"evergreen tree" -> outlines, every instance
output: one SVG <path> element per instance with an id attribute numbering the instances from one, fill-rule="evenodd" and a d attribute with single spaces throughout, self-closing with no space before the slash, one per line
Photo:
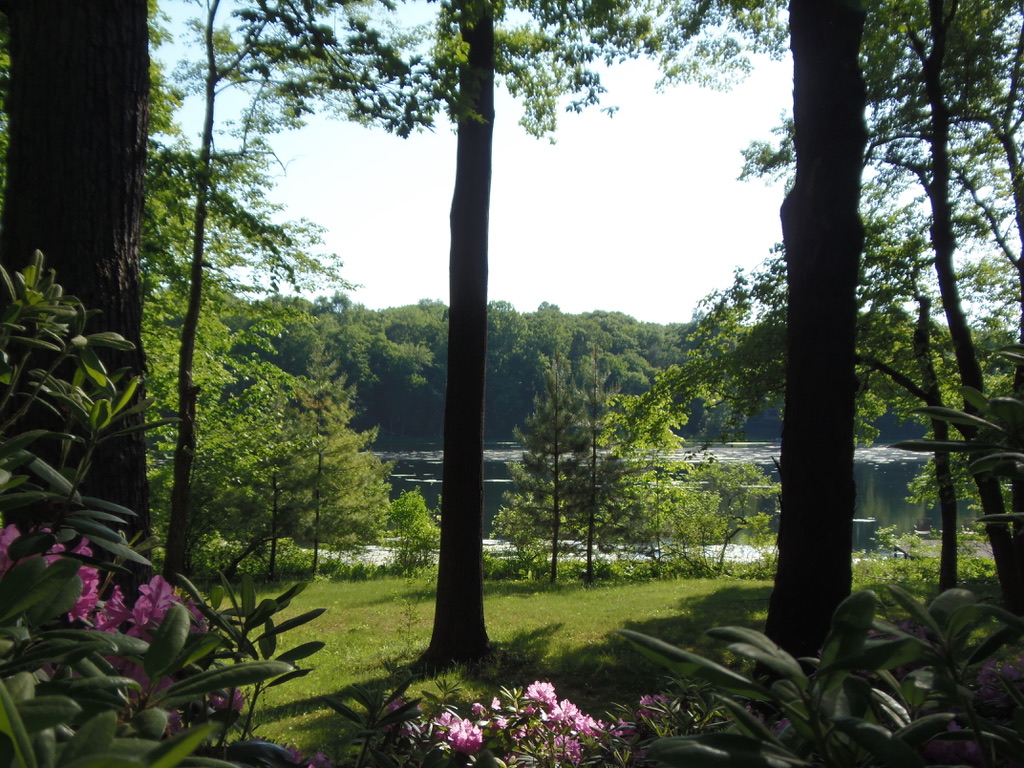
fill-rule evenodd
<path id="1" fill-rule="evenodd" d="M 365 545 L 379 543 L 383 535 L 389 507 L 388 498 L 390 465 L 383 463 L 369 450 L 376 436 L 376 431 L 356 432 L 349 425 L 353 415 L 351 390 L 341 380 L 331 381 L 324 365 L 318 365 L 313 367 L 316 377 L 305 387 L 300 386 L 295 417 L 288 428 L 288 442 L 296 447 L 281 470 L 288 495 L 287 506 L 297 524 L 291 534 L 313 546 L 313 576 L 317 572 L 321 546 L 325 545 L 334 551 L 351 551 Z"/>
<path id="2" fill-rule="evenodd" d="M 557 354 L 551 361 L 545 376 L 545 395 L 536 399 L 534 413 L 527 421 L 525 430 L 516 429 L 516 436 L 524 448 L 523 461 L 510 463 L 508 467 L 517 492 L 509 497 L 510 506 L 496 525 L 505 528 L 521 528 L 543 533 L 550 543 L 550 582 L 557 581 L 559 552 L 564 548 L 567 535 L 578 534 L 579 528 L 566 529 L 580 508 L 579 481 L 587 446 L 587 436 L 584 430 L 584 400 L 579 390 L 574 386 L 568 361 Z"/>
<path id="3" fill-rule="evenodd" d="M 630 477 L 630 468 L 620 452 L 616 451 L 614 432 L 607 423 L 612 392 L 608 385 L 609 375 L 602 370 L 596 345 L 591 357 L 585 360 L 582 391 L 583 415 L 581 429 L 584 445 L 578 480 L 579 500 L 579 520 L 583 533 L 586 562 L 584 582 L 590 585 L 594 580 L 594 552 L 600 541 L 610 534 L 617 520 L 623 494 L 623 483 Z"/>

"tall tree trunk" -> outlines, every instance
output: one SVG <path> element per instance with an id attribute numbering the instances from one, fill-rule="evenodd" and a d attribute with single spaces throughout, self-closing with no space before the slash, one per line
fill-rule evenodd
<path id="1" fill-rule="evenodd" d="M 193 464 L 196 450 L 196 409 L 199 390 L 193 379 L 194 358 L 202 303 L 207 216 L 210 193 L 216 90 L 219 78 L 214 45 L 214 24 L 219 4 L 217 0 L 210 5 L 205 29 L 206 73 L 204 84 L 204 118 L 196 180 L 195 202 L 193 218 L 193 243 L 190 266 L 189 298 L 182 325 L 178 365 L 178 431 L 174 454 L 170 508 L 163 573 L 165 578 L 173 583 L 178 574 L 188 575 L 188 545 Z"/>
<path id="2" fill-rule="evenodd" d="M 440 555 L 433 632 L 423 662 L 436 666 L 481 659 L 491 652 L 483 611 L 483 421 L 487 349 L 487 313 L 488 231 L 494 110 L 494 19 L 490 0 L 468 0 L 462 5 L 461 34 L 468 47 L 468 62 L 461 75 L 460 93 L 471 98 L 474 115 L 461 115 L 458 124 L 456 179 L 450 218 L 451 230 L 448 365 L 445 412 Z"/>
<path id="3" fill-rule="evenodd" d="M 136 345 L 134 352 L 100 351 L 109 369 L 127 368 L 131 375 L 144 375 L 145 365 L 141 341 L 141 310 L 139 255 L 148 117 L 149 70 L 147 8 L 146 0 L 108 0 L 82 3 L 63 0 L 8 0 L 0 4 L 10 23 L 9 145 L 0 242 L 0 259 L 9 270 L 24 268 L 34 250 L 41 250 L 67 293 L 77 295 L 88 309 L 101 310 L 89 328 L 117 332 Z M 150 535 L 144 437 L 138 433 L 104 443 L 98 448 L 83 490 L 133 510 L 138 516 L 128 521 L 126 535 Z M 147 578 L 149 569 L 134 571 L 135 582 Z"/>
<path id="4" fill-rule="evenodd" d="M 865 13 L 854 4 L 843 0 L 791 0 L 790 27 L 794 69 L 794 104 L 797 181 L 781 207 L 789 286 L 785 408 L 781 458 L 782 495 L 778 569 L 766 627 L 768 635 L 795 656 L 815 655 L 826 635 L 834 609 L 851 590 L 852 521 L 855 515 L 854 438 L 856 290 L 864 233 L 858 212 L 862 164 L 867 135 L 864 119 L 865 91 L 858 60 Z"/>

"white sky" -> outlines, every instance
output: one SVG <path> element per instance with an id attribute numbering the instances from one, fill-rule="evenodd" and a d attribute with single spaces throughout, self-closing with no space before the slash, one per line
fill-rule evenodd
<path id="1" fill-rule="evenodd" d="M 498 92 L 491 205 L 489 299 L 510 301 L 519 311 L 532 311 L 545 300 L 572 314 L 597 309 L 624 312 L 640 320 L 663 323 L 688 321 L 699 300 L 715 289 L 729 286 L 736 267 L 756 267 L 782 235 L 778 216 L 784 190 L 736 180 L 742 165 L 741 149 L 754 139 L 767 137 L 791 104 L 791 63 L 766 61 L 742 84 L 724 93 L 684 85 L 656 93 L 657 68 L 647 62 L 628 62 L 608 70 L 603 104 L 620 107 L 612 118 L 596 109 L 561 116 L 555 144 L 529 137 L 518 124 L 519 108 L 505 92 Z M 454 180 L 455 134 L 443 123 L 433 132 L 400 139 L 383 131 L 315 117 L 306 128 L 274 139 L 275 149 L 288 168 L 272 198 L 288 205 L 288 218 L 305 217 L 327 228 L 326 249 L 341 256 L 344 278 L 360 286 L 351 297 L 373 309 L 448 298 L 449 210 Z M 198 133 L 198 122 L 183 126 L 187 133 Z"/>

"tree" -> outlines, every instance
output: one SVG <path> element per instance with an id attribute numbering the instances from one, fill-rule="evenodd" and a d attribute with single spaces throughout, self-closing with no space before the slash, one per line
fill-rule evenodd
<path id="1" fill-rule="evenodd" d="M 126 368 L 130 375 L 144 375 L 145 367 L 140 331 L 139 247 L 147 132 L 149 75 L 147 4 L 144 0 L 114 0 L 102 3 L 66 3 L 55 0 L 9 0 L 0 4 L 9 25 L 10 78 L 7 105 L 9 140 L 0 243 L 0 260 L 10 270 L 21 268 L 38 248 L 65 287 L 92 309 L 101 310 L 103 328 L 119 333 L 135 345 L 133 350 L 113 353 L 106 359 L 111 370 Z M 102 445 L 93 461 L 97 469 L 88 478 L 88 492 L 136 511 L 128 536 L 149 534 L 145 447 L 141 431 Z M 141 386 L 135 397 L 144 397 Z"/>
<path id="2" fill-rule="evenodd" d="M 490 653 L 483 612 L 483 450 L 487 347 L 487 280 L 488 226 L 494 110 L 494 80 L 495 64 L 494 11 L 490 0 L 466 0 L 452 8 L 459 37 L 467 47 L 465 64 L 459 70 L 459 95 L 464 105 L 458 114 L 456 178 L 451 210 L 450 291 L 448 370 L 445 405 L 441 533 L 434 624 L 430 643 L 423 660 L 436 665 L 479 659 Z"/>
<path id="3" fill-rule="evenodd" d="M 352 418 L 351 393 L 342 381 L 315 377 L 298 389 L 299 411 L 287 428 L 290 443 L 294 448 L 283 464 L 282 476 L 288 495 L 287 505 L 296 523 L 289 532 L 301 541 L 313 543 L 313 577 L 316 573 L 321 546 L 326 545 L 334 552 L 352 552 L 365 545 L 379 542 L 384 531 L 388 508 L 388 476 L 391 466 L 381 462 L 369 449 L 376 436 L 375 430 L 359 434 L 348 425 Z"/>
<path id="4" fill-rule="evenodd" d="M 864 22 L 864 9 L 844 0 L 791 0 L 790 29 L 794 68 L 794 106 L 796 181 L 781 208 L 788 280 L 788 320 L 785 406 L 780 468 L 782 487 L 778 567 L 765 633 L 796 657 L 814 655 L 828 631 L 833 611 L 851 589 L 852 522 L 857 501 L 853 473 L 855 395 L 856 290 L 864 233 L 859 215 L 860 183 L 867 133 L 864 120 L 865 90 L 858 62 Z"/>
<path id="5" fill-rule="evenodd" d="M 581 534 L 578 516 L 583 506 L 582 492 L 586 494 L 587 489 L 582 486 L 588 472 L 587 459 L 588 437 L 584 428 L 585 400 L 573 383 L 568 361 L 559 355 L 550 361 L 545 378 L 545 396 L 536 398 L 534 414 L 527 420 L 525 431 L 516 430 L 516 435 L 524 449 L 522 461 L 508 464 L 516 492 L 507 497 L 508 507 L 502 514 L 501 527 L 532 531 L 549 542 L 551 583 L 557 582 L 559 555 L 565 545 L 564 539 Z"/>
<path id="6" fill-rule="evenodd" d="M 451 211 L 450 304 L 448 377 L 445 412 L 445 449 L 442 500 L 442 530 L 434 629 L 423 661 L 436 665 L 481 658 L 490 651 L 483 619 L 482 552 L 483 508 L 483 422 L 487 348 L 487 247 L 495 75 L 504 75 L 511 94 L 525 97 L 524 126 L 537 136 L 553 131 L 557 100 L 567 94 L 578 97 L 569 105 L 576 110 L 597 102 L 602 91 L 598 74 L 590 67 L 595 60 L 639 55 L 651 35 L 651 20 L 631 2 L 556 4 L 513 3 L 507 6 L 488 0 L 453 0 L 442 5 L 438 23 L 437 70 L 449 112 L 458 132 L 455 191 Z M 535 23 L 504 30 L 499 24 L 506 12 L 520 10 Z"/>
<path id="7" fill-rule="evenodd" d="M 388 520 L 389 545 L 394 553 L 394 564 L 400 572 L 410 574 L 434 564 L 439 543 L 439 527 L 435 515 L 427 506 L 418 486 L 411 490 L 405 491 L 396 499 L 391 501 Z"/>
<path id="8" fill-rule="evenodd" d="M 601 540 L 607 540 L 621 508 L 622 486 L 629 478 L 632 469 L 619 451 L 614 428 L 609 423 L 613 393 L 608 384 L 608 375 L 602 372 L 597 346 L 593 346 L 591 357 L 586 358 L 580 397 L 582 409 L 581 434 L 583 444 L 576 490 L 579 500 L 579 522 L 584 541 L 586 564 L 583 580 L 587 585 L 594 582 L 594 553 Z"/>
<path id="9" fill-rule="evenodd" d="M 218 175 L 235 160 L 272 154 L 264 136 L 273 131 L 298 126 L 315 99 L 333 99 L 344 116 L 378 121 L 394 131 L 407 133 L 420 117 L 408 107 L 410 68 L 381 37 L 370 30 L 361 14 L 347 4 L 333 0 L 284 7 L 262 3 L 235 7 L 233 14 L 239 23 L 235 32 L 217 25 L 221 0 L 206 0 L 206 19 L 194 25 L 202 38 L 203 59 L 192 74 L 203 95 L 204 114 L 198 157 L 190 172 L 194 182 L 188 301 L 182 324 L 178 369 L 178 406 L 179 428 L 174 457 L 174 474 L 164 573 L 170 579 L 183 570 L 190 504 L 192 467 L 196 449 L 196 405 L 198 390 L 192 376 L 207 265 L 207 218 L 218 197 Z M 215 113 L 218 95 L 229 86 L 243 91 L 250 101 L 242 113 L 234 150 L 215 152 Z M 281 277 L 295 281 L 287 262 L 277 262 L 272 273 L 273 288 Z M 332 15 L 339 28 L 349 33 L 343 42 L 334 26 L 321 23 L 323 17 Z M 395 84 L 395 89 L 383 89 L 382 83 Z"/>

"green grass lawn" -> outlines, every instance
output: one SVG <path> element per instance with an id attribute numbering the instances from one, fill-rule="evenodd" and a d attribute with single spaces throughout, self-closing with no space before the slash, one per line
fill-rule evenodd
<path id="1" fill-rule="evenodd" d="M 446 681 L 460 684 L 459 700 L 467 703 L 485 697 L 486 701 L 503 686 L 523 687 L 538 679 L 552 682 L 561 698 L 568 698 L 596 717 L 603 717 L 617 703 L 634 705 L 640 696 L 666 686 L 662 670 L 644 659 L 612 632 L 620 628 L 634 629 L 705 654 L 720 655 L 720 650 L 702 634 L 710 627 L 730 624 L 763 628 L 771 585 L 763 581 L 684 580 L 602 586 L 560 585 L 552 587 L 529 583 L 492 583 L 487 587 L 485 609 L 488 632 L 496 651 L 493 661 L 445 674 Z M 352 683 L 370 683 L 406 677 L 408 668 L 428 644 L 432 624 L 434 591 L 432 582 L 385 579 L 363 582 L 318 582 L 310 585 L 291 605 L 289 615 L 321 607 L 328 611 L 313 622 L 284 636 L 279 650 L 312 640 L 326 641 L 326 648 L 303 662 L 315 668 L 312 674 L 267 691 L 258 736 L 279 742 L 295 744 L 308 753 L 320 750 L 335 756 L 351 737 L 340 717 L 320 702 L 324 695 L 339 694 Z M 432 679 L 417 679 L 411 691 L 437 690 Z"/>

